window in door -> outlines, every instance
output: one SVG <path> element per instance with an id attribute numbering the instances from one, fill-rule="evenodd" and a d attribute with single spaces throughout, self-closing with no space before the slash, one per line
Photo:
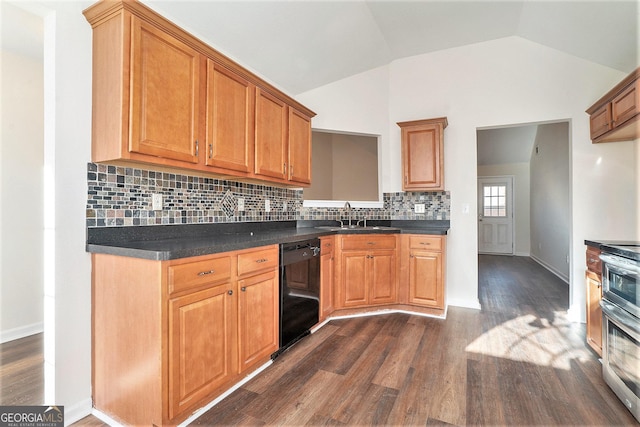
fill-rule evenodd
<path id="1" fill-rule="evenodd" d="M 483 213 L 484 217 L 507 217 L 506 200 L 506 185 L 484 185 L 483 204 Z"/>

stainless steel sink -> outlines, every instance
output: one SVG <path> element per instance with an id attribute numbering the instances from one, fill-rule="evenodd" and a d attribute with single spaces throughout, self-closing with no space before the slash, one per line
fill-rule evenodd
<path id="1" fill-rule="evenodd" d="M 320 226 L 315 228 L 332 231 L 353 232 L 362 232 L 378 230 L 382 231 L 387 230 L 397 230 L 397 228 L 384 226 L 366 226 L 368 227 L 360 226 L 348 226 Z"/>

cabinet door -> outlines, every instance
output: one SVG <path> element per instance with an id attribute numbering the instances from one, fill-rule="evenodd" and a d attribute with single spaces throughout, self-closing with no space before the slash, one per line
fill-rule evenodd
<path id="1" fill-rule="evenodd" d="M 289 109 L 289 173 L 288 180 L 303 184 L 311 184 L 311 119 L 291 107 Z"/>
<path id="2" fill-rule="evenodd" d="M 611 103 L 607 103 L 592 114 L 590 116 L 590 131 L 591 139 L 595 139 L 600 136 L 612 129 L 611 108 Z"/>
<path id="3" fill-rule="evenodd" d="M 614 98 L 611 104 L 611 116 L 614 128 L 623 125 L 628 120 L 634 117 L 640 113 L 640 88 L 638 87 L 640 84 L 640 80 L 636 80 L 634 83 L 627 87 L 624 91 Z"/>
<path id="4" fill-rule="evenodd" d="M 329 254 L 321 256 L 320 287 L 320 305 L 321 309 L 320 316 L 320 321 L 323 321 L 326 317 L 330 315 L 333 310 L 333 279 L 335 268 L 335 263 L 333 253 L 329 253 Z"/>
<path id="5" fill-rule="evenodd" d="M 198 145 L 200 93 L 200 74 L 201 56 L 197 51 L 134 16 L 132 29 L 131 94 L 131 114 L 129 151 L 193 163 L 198 163 Z"/>
<path id="6" fill-rule="evenodd" d="M 287 154 L 287 107 L 284 102 L 264 91 L 256 87 L 256 115 L 255 156 L 256 160 L 255 169 L 255 173 L 259 175 L 281 179 L 286 179 L 287 175 L 286 152 Z"/>
<path id="7" fill-rule="evenodd" d="M 236 332 L 236 298 L 228 292 L 232 290 L 231 283 L 169 300 L 169 356 L 168 360 L 169 372 L 169 418 L 173 418 L 208 396 L 227 381 L 237 371 Z"/>
<path id="8" fill-rule="evenodd" d="M 238 326 L 240 373 L 267 358 L 279 348 L 279 294 L 277 270 L 238 281 L 239 293 L 239 322 Z"/>
<path id="9" fill-rule="evenodd" d="M 207 59 L 207 82 L 206 159 L 207 165 L 240 172 L 251 172 L 253 165 L 253 142 L 254 86 L 244 79 Z"/>
<path id="10" fill-rule="evenodd" d="M 413 250 L 410 252 L 409 267 L 409 303 L 436 308 L 444 308 L 444 303 L 442 265 L 442 253 Z"/>
<path id="11" fill-rule="evenodd" d="M 587 342 L 600 356 L 602 352 L 602 314 L 600 305 L 600 301 L 602 296 L 601 291 L 601 281 L 597 275 L 588 272 L 586 277 L 587 291 Z"/>
<path id="12" fill-rule="evenodd" d="M 402 128 L 403 174 L 403 190 L 439 190 L 443 189 L 443 182 L 442 178 L 443 172 L 442 143 L 441 136 L 442 130 L 442 126 L 438 124 L 429 124 Z"/>
<path id="13" fill-rule="evenodd" d="M 396 302 L 396 260 L 395 251 L 374 251 L 369 256 L 369 263 L 368 276 L 365 281 L 369 284 L 369 304 L 386 304 Z"/>
<path id="14" fill-rule="evenodd" d="M 365 251 L 351 251 L 347 252 L 343 252 L 341 258 L 341 267 L 342 307 L 350 307 L 366 305 L 368 301 L 368 285 L 365 280 L 365 276 L 368 263 L 368 253 Z"/>

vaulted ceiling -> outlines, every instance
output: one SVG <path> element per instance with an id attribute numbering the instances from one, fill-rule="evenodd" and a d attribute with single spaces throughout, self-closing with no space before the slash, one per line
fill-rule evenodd
<path id="1" fill-rule="evenodd" d="M 640 6 L 638 0 L 567 0 L 563 1 L 533 0 L 412 0 L 141 0 L 146 4 L 225 54 L 292 95 L 389 63 L 396 59 L 511 36 L 517 36 L 626 73 L 638 67 L 638 29 L 640 21 Z M 38 2 L 0 0 L 2 7 L 2 46 L 6 48 L 42 54 L 42 29 L 35 29 L 40 38 L 34 36 L 34 20 L 17 8 L 3 7 L 9 4 L 21 5 Z"/>
<path id="2" fill-rule="evenodd" d="M 516 36 L 628 73 L 638 66 L 639 1 L 612 0 L 604 1 L 580 0 L 556 1 L 532 0 L 465 1 L 421 0 L 408 1 L 394 0 L 261 0 L 257 1 L 219 0 L 180 1 L 170 0 L 142 0 L 149 6 L 211 45 L 293 95 L 391 62 L 396 59 L 511 36 Z"/>

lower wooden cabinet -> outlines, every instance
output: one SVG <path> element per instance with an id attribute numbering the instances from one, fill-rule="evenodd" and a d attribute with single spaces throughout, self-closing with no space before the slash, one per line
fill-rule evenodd
<path id="1" fill-rule="evenodd" d="M 324 321 L 334 310 L 334 288 L 335 260 L 334 256 L 335 250 L 335 240 L 334 236 L 324 236 L 320 238 L 321 244 L 321 258 L 320 263 L 321 267 L 320 274 L 320 322 Z"/>
<path id="2" fill-rule="evenodd" d="M 328 308 L 322 312 L 325 319 L 334 310 L 364 309 L 384 305 L 390 308 L 414 309 L 431 314 L 440 315 L 444 313 L 445 303 L 445 294 L 446 236 L 442 235 L 403 234 L 396 235 L 373 234 L 369 235 L 356 234 L 335 236 L 335 249 L 334 298 L 333 308 Z M 331 264 L 324 257 L 321 261 L 323 271 L 328 271 Z M 321 288 L 326 292 L 325 281 Z"/>
<path id="3" fill-rule="evenodd" d="M 396 253 L 397 239 L 396 235 L 363 235 L 359 234 L 338 236 L 340 254 L 338 271 L 339 278 L 338 295 L 336 303 L 336 308 L 345 308 L 394 303 L 397 299 L 397 258 Z"/>
<path id="4" fill-rule="evenodd" d="M 408 283 L 409 289 L 408 302 L 411 304 L 442 309 L 444 308 L 444 238 L 440 237 L 414 236 L 405 237 L 408 242 L 408 260 L 404 259 L 408 264 Z"/>
<path id="5" fill-rule="evenodd" d="M 232 295 L 233 285 L 229 282 L 211 288 L 169 300 L 169 384 L 168 388 L 169 398 L 169 418 L 173 418 L 210 395 L 226 383 L 237 370 L 237 359 L 231 349 L 236 347 L 236 298 Z"/>
<path id="6" fill-rule="evenodd" d="M 266 273 L 243 279 L 238 282 L 239 292 L 238 329 L 240 372 L 244 372 L 259 362 L 263 362 L 279 347 L 279 324 L 278 320 L 279 306 L 279 291 L 277 270 L 272 270 Z"/>
<path id="7" fill-rule="evenodd" d="M 278 347 L 279 310 L 278 283 L 278 246 L 274 245 L 254 249 L 169 261 L 155 261 L 93 253 L 93 395 L 95 408 L 126 425 L 157 425 L 174 424 L 184 420 L 195 410 L 213 399 L 253 369 L 268 361 Z"/>
<path id="8" fill-rule="evenodd" d="M 586 253 L 586 259 L 587 269 L 585 274 L 586 286 L 586 341 L 590 346 L 598 355 L 602 355 L 602 313 L 600 305 L 600 301 L 602 298 L 602 291 L 601 262 L 599 258 L 600 250 L 592 247 L 588 247 Z"/>

